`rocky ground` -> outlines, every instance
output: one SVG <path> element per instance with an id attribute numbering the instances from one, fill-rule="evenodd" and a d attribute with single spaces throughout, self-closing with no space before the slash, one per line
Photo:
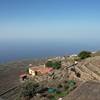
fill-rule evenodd
<path id="1" fill-rule="evenodd" d="M 98 82 L 93 81 L 89 81 L 84 83 L 80 86 L 67 96 L 63 98 L 65 99 L 62 100 L 100 100 L 100 83 Z"/>

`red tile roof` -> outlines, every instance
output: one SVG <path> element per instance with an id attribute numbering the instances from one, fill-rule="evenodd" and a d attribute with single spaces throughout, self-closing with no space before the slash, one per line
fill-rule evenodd
<path id="1" fill-rule="evenodd" d="M 44 67 L 40 67 L 36 66 L 38 67 L 30 67 L 31 70 L 39 72 L 42 74 L 45 74 L 50 72 L 54 69 L 52 68 Z"/>
<path id="2" fill-rule="evenodd" d="M 21 78 L 25 76 L 27 76 L 27 74 L 21 74 L 20 77 Z"/>

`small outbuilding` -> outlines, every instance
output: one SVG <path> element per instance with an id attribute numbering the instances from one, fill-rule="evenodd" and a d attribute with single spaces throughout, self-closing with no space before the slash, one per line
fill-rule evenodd
<path id="1" fill-rule="evenodd" d="M 20 80 L 25 81 L 23 80 L 27 79 L 27 74 L 21 74 L 20 76 Z"/>

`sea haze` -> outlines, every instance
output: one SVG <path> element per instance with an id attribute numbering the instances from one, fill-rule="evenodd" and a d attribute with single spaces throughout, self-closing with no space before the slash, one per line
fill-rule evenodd
<path id="1" fill-rule="evenodd" d="M 4 63 L 10 61 L 25 59 L 41 58 L 44 57 L 58 56 L 62 56 L 71 54 L 80 52 L 82 50 L 90 50 L 92 51 L 99 50 L 99 45 L 98 47 L 97 43 L 92 41 L 92 43 L 87 41 L 81 42 L 82 41 L 77 41 L 61 40 L 55 40 L 57 41 L 50 39 L 52 40 L 50 40 L 46 41 L 48 40 L 41 41 L 43 40 L 37 41 L 31 40 L 11 41 L 1 41 L 0 44 L 0 63 Z"/>

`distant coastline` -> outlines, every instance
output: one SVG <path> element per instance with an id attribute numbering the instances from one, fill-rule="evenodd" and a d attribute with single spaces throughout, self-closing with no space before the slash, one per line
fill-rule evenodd
<path id="1" fill-rule="evenodd" d="M 65 56 L 69 56 L 73 55 L 71 56 L 76 55 L 80 52 L 77 53 L 71 53 L 67 54 L 63 55 L 65 54 L 59 55 L 54 55 L 41 57 L 34 57 L 36 56 L 33 57 L 29 56 L 31 57 L 26 57 L 20 58 L 20 56 L 19 54 L 19 58 L 14 58 L 13 60 L 13 58 L 9 60 L 5 59 L 7 60 L 0 58 L 0 64 L 5 64 L 14 62 L 27 61 L 32 61 L 45 60 L 49 58 L 57 57 L 60 56 L 61 57 Z M 92 53 L 96 53 L 96 51 L 91 51 Z M 99 55 L 99 51 L 98 50 L 97 55 Z M 5 58 L 6 58 L 6 57 L 5 56 Z"/>

